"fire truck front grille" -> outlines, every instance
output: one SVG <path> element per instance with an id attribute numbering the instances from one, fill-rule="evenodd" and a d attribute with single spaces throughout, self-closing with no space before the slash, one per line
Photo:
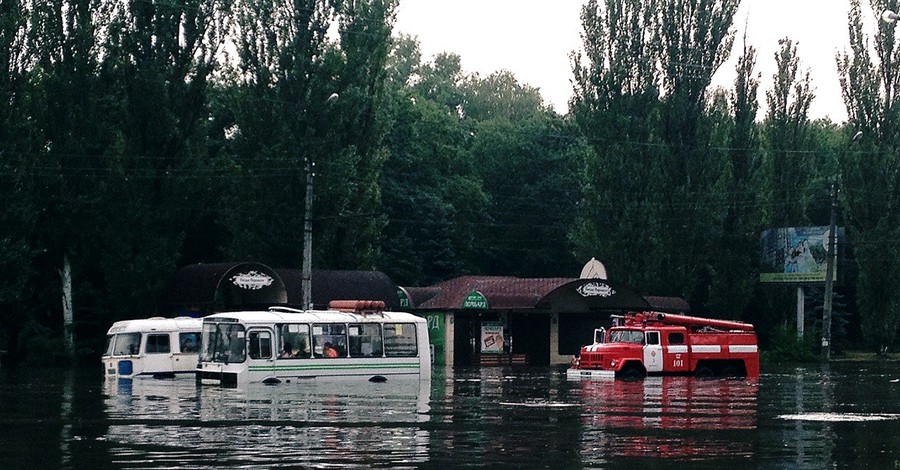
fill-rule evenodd
<path id="1" fill-rule="evenodd" d="M 587 369 L 597 369 L 601 368 L 603 359 L 603 355 L 599 353 L 583 353 L 580 358 L 580 363 L 579 361 L 580 368 Z"/>

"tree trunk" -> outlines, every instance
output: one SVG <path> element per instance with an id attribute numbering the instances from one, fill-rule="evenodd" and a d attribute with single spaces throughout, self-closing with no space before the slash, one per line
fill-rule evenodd
<path id="1" fill-rule="evenodd" d="M 67 355 L 74 360 L 75 355 L 74 334 L 73 309 L 72 304 L 72 288 L 71 267 L 68 255 L 64 255 L 63 263 L 63 267 L 60 273 L 62 284 L 62 302 L 64 322 L 64 327 L 63 332 L 65 344 L 65 350 Z"/>

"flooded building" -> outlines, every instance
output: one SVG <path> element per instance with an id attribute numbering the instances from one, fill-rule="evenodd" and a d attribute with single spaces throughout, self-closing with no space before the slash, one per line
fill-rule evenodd
<path id="1" fill-rule="evenodd" d="M 493 365 L 508 364 L 547 365 L 568 363 L 581 346 L 592 342 L 594 329 L 609 326 L 611 314 L 651 309 L 686 314 L 690 309 L 686 302 L 678 298 L 641 296 L 624 284 L 599 277 L 577 278 L 523 278 L 504 276 L 465 276 L 424 287 L 399 287 L 384 273 L 373 271 L 318 270 L 312 272 L 311 295 L 313 308 L 326 308 L 331 300 L 381 300 L 387 310 L 406 311 L 427 318 L 434 363 L 440 365 Z M 240 308 L 276 305 L 297 306 L 301 304 L 303 279 L 299 269 L 274 269 L 259 263 L 216 263 L 191 265 L 178 270 L 170 281 L 163 309 L 170 315 L 204 316 L 214 312 Z"/>
<path id="2" fill-rule="evenodd" d="M 511 364 L 547 365 L 568 363 L 581 346 L 592 342 L 594 329 L 609 326 L 611 314 L 652 309 L 671 312 L 689 312 L 689 304 L 678 298 L 641 296 L 622 283 L 603 279 L 555 278 L 523 278 L 496 276 L 464 276 L 427 287 L 400 289 L 408 298 L 412 312 L 428 317 L 435 363 L 449 365 L 488 365 Z"/>

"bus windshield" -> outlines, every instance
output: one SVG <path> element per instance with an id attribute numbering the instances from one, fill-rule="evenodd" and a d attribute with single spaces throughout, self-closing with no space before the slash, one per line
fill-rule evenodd
<path id="1" fill-rule="evenodd" d="M 636 330 L 611 330 L 609 338 L 609 342 L 614 343 L 626 343 L 643 344 L 644 336 L 642 331 Z"/>
<path id="2" fill-rule="evenodd" d="M 205 322 L 203 325 L 201 342 L 202 346 L 200 357 L 200 362 L 240 363 L 246 359 L 246 340 L 244 327 L 236 323 Z"/>

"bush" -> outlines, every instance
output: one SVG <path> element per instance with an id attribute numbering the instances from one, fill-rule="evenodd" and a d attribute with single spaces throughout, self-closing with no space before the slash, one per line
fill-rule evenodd
<path id="1" fill-rule="evenodd" d="M 763 353 L 762 356 L 763 361 L 773 363 L 796 363 L 815 362 L 817 359 L 817 350 L 815 344 L 815 340 L 812 335 L 808 334 L 801 338 L 798 338 L 794 327 L 783 324 L 776 329 L 774 337 L 771 343 L 771 350 Z"/>
<path id="2" fill-rule="evenodd" d="M 31 320 L 21 331 L 19 335 L 19 344 L 23 346 L 20 357 L 26 364 L 34 366 L 67 365 L 70 361 L 66 354 L 65 343 L 61 335 Z"/>

